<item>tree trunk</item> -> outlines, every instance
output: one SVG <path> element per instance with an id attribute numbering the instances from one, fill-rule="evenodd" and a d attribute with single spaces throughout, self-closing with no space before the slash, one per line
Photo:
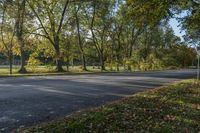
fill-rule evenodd
<path id="1" fill-rule="evenodd" d="M 12 70 L 13 66 L 12 68 L 13 64 L 13 56 L 12 51 L 9 51 L 9 63 L 10 75 L 12 75 Z"/>
<path id="2" fill-rule="evenodd" d="M 83 69 L 84 71 L 88 71 L 87 68 L 86 63 L 86 59 L 84 54 L 82 54 L 82 61 Z"/>
<path id="3" fill-rule="evenodd" d="M 138 38 L 138 37 L 142 32 L 141 31 L 143 30 L 140 29 L 136 31 L 135 32 L 135 28 L 132 28 L 131 35 L 131 39 L 130 46 L 128 50 L 129 50 L 128 53 L 128 59 L 130 60 L 132 56 L 133 51 L 133 47 L 135 44 Z M 132 69 L 131 65 L 128 65 L 128 71 L 132 71 Z"/>
<path id="4" fill-rule="evenodd" d="M 110 71 L 113 71 L 113 61 L 111 56 L 110 67 Z"/>
<path id="5" fill-rule="evenodd" d="M 25 73 L 27 72 L 25 66 L 26 65 L 25 62 L 25 55 L 24 46 L 23 31 L 24 22 L 25 12 L 25 5 L 26 1 L 24 0 L 21 2 L 23 3 L 18 3 L 18 17 L 15 19 L 17 19 L 16 22 L 16 32 L 18 41 L 20 46 L 21 60 L 21 64 L 20 68 L 18 72 L 21 73 Z"/>
<path id="6" fill-rule="evenodd" d="M 56 50 L 56 57 L 57 55 L 56 62 L 56 71 L 59 72 L 64 72 L 64 69 L 62 68 L 63 62 L 62 58 L 60 56 L 60 51 L 58 50 Z"/>
<path id="7" fill-rule="evenodd" d="M 71 61 L 71 65 L 73 69 L 74 67 L 74 57 L 72 57 Z"/>
<path id="8" fill-rule="evenodd" d="M 128 71 L 130 71 L 131 73 L 132 69 L 132 68 L 129 64 L 128 67 Z"/>
<path id="9" fill-rule="evenodd" d="M 119 67 L 119 63 L 117 63 L 116 69 L 117 67 L 117 72 L 121 71 L 120 70 Z"/>
<path id="10" fill-rule="evenodd" d="M 22 40 L 23 39 L 18 39 L 20 43 L 20 47 L 21 59 L 21 63 L 20 68 L 18 72 L 21 73 L 27 73 L 27 71 L 25 67 L 26 63 L 25 58 L 24 43 Z"/>
<path id="11" fill-rule="evenodd" d="M 83 58 L 81 58 L 82 62 L 82 69 L 85 71 L 87 71 L 86 62 L 86 60 L 83 48 L 83 43 L 81 39 L 80 27 L 78 15 L 78 10 L 75 15 L 76 19 L 77 30 L 79 43 L 77 44 L 79 44 L 79 48 L 81 53 L 81 57 Z"/>
<path id="12" fill-rule="evenodd" d="M 67 68 L 67 72 L 69 72 L 69 68 L 70 62 L 69 56 L 67 56 L 67 65 L 66 63 Z"/>
<path id="13" fill-rule="evenodd" d="M 105 70 L 105 65 L 103 53 L 101 53 L 99 57 L 100 57 L 100 59 L 101 71 L 105 71 L 106 69 Z"/>
<path id="14" fill-rule="evenodd" d="M 56 70 L 58 72 L 64 72 L 63 68 L 62 67 L 62 60 L 61 59 L 57 59 Z"/>
<path id="15" fill-rule="evenodd" d="M 59 36 L 55 37 L 54 42 L 55 42 L 54 46 L 56 53 L 56 71 L 59 72 L 64 72 L 64 69 L 62 67 L 63 63 L 63 59 L 60 51 L 59 41 L 59 37 L 57 37 Z"/>

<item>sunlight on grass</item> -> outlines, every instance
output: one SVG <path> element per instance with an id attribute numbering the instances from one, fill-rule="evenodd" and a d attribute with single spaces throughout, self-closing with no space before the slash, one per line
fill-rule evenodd
<path id="1" fill-rule="evenodd" d="M 69 67 L 69 71 L 67 71 L 67 67 L 65 66 L 62 68 L 66 71 L 64 72 L 57 72 L 55 71 L 56 67 L 54 66 L 38 66 L 34 67 L 28 66 L 26 68 L 28 72 L 29 73 L 24 74 L 18 73 L 19 68 L 17 67 L 13 68 L 13 74 L 11 75 L 9 73 L 9 68 L 0 68 L 0 76 L 22 76 L 24 75 L 26 76 L 31 75 L 29 76 L 34 75 L 44 75 L 55 74 L 59 74 L 76 73 L 91 73 L 102 72 L 97 66 L 93 67 L 94 66 L 87 66 L 88 71 L 83 71 L 81 66 L 79 66 Z M 110 71 L 108 67 L 107 69 L 106 67 L 107 71 L 102 71 L 105 72 L 116 72 L 113 70 L 114 71 Z M 122 72 L 126 70 L 123 70 L 123 67 L 122 69 L 121 67 L 119 72 Z"/>

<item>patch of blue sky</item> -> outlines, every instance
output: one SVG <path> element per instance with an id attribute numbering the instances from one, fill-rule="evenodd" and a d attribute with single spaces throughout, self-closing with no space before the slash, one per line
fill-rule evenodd
<path id="1" fill-rule="evenodd" d="M 182 25 L 181 22 L 180 22 L 175 18 L 182 18 L 190 14 L 189 13 L 188 11 L 183 11 L 183 12 L 177 15 L 175 15 L 175 17 L 170 19 L 169 23 L 173 29 L 176 36 L 180 37 L 182 40 L 183 41 L 184 40 L 183 37 L 186 33 L 186 31 L 182 29 Z"/>

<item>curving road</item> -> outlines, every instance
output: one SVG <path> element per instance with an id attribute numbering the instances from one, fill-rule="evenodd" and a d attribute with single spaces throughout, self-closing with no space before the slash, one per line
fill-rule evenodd
<path id="1" fill-rule="evenodd" d="M 0 78 L 0 133 L 8 132 L 16 128 L 38 124 L 38 123 L 51 120 L 56 118 L 61 117 L 76 111 L 87 108 L 102 105 L 108 102 L 116 100 L 134 94 L 134 93 L 150 89 L 183 79 L 191 78 L 195 76 L 196 74 L 195 70 L 181 70 L 177 71 L 162 71 L 146 72 L 124 73 L 113 73 L 91 74 L 72 75 L 54 76 L 27 77 L 9 78 Z"/>

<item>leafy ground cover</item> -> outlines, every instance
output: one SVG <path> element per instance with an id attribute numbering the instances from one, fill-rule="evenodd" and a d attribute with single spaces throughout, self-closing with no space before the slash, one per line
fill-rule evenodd
<path id="1" fill-rule="evenodd" d="M 124 99 L 98 108 L 90 109 L 73 114 L 64 118 L 46 123 L 41 124 L 27 129 L 20 129 L 14 132 L 27 133 L 77 133 L 81 132 L 83 133 L 112 132 L 117 133 L 150 132 L 169 133 L 173 132 L 178 133 L 200 133 L 200 82 L 196 82 L 195 80 L 186 80 L 167 86 L 148 91 L 143 92 Z"/>

